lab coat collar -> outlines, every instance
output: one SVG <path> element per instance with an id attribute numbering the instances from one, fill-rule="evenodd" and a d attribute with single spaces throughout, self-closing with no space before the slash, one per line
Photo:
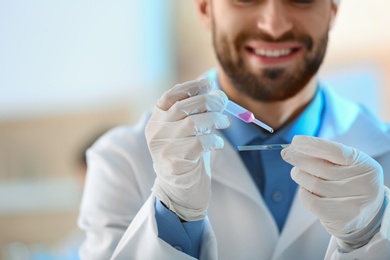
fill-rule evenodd
<path id="1" fill-rule="evenodd" d="M 338 95 L 329 87 L 326 86 L 323 88 L 325 100 L 325 110 L 323 123 L 319 133 L 319 137 L 339 142 L 345 145 L 353 147 L 366 153 L 372 157 L 376 157 L 390 151 L 390 145 L 383 145 L 390 143 L 390 127 L 379 120 L 363 107 L 343 98 Z"/>
<path id="2" fill-rule="evenodd" d="M 248 124 L 243 122 L 237 118 L 231 116 L 232 126 L 222 131 L 233 146 L 246 145 L 256 139 L 260 139 L 262 144 L 283 143 L 290 143 L 295 135 L 301 135 L 316 136 L 321 123 L 323 108 L 323 94 L 319 88 L 313 99 L 300 116 L 281 129 L 272 134 L 271 134 L 264 130 L 253 124 Z"/>
<path id="3" fill-rule="evenodd" d="M 279 235 L 278 228 L 260 193 L 245 165 L 238 154 L 237 149 L 231 145 L 221 131 L 218 129 L 216 134 L 220 136 L 224 139 L 225 145 L 223 151 L 213 151 L 211 155 L 211 159 L 213 162 L 211 165 L 212 178 L 213 182 L 217 183 L 230 189 L 235 193 L 241 194 L 243 199 L 250 205 L 255 205 L 256 211 L 261 212 L 262 216 L 261 221 L 263 222 L 254 224 L 253 228 L 256 229 L 256 225 L 261 225 L 267 229 L 267 236 L 270 241 L 275 241 L 274 246 L 276 246 Z M 243 223 L 243 225 L 248 225 L 248 223 Z"/>
<path id="4" fill-rule="evenodd" d="M 295 135 L 306 135 L 313 136 L 317 135 L 320 122 L 322 118 L 321 114 L 323 109 L 323 97 L 321 89 L 318 87 L 314 98 L 300 116 L 292 122 L 278 131 L 272 134 L 254 124 L 248 124 L 233 116 L 229 115 L 232 121 L 231 127 L 224 129 L 223 133 L 233 146 L 246 145 L 255 139 L 261 139 L 263 144 L 282 143 L 290 143 Z M 221 87 L 218 81 L 218 71 L 215 69 L 211 69 L 202 76 L 213 81 L 216 87 L 221 90 Z M 280 140 L 276 142 L 273 140 Z"/>
<path id="5" fill-rule="evenodd" d="M 223 149 L 225 150 L 223 153 L 219 151 L 214 151 L 212 154 L 213 167 L 212 172 L 212 179 L 225 185 L 245 195 L 250 199 L 254 201 L 257 205 L 261 207 L 266 207 L 261 197 L 261 195 L 256 185 L 253 181 L 246 167 L 238 154 L 237 149 L 232 146 L 221 132 L 220 129 L 217 134 L 223 138 L 225 145 Z"/>

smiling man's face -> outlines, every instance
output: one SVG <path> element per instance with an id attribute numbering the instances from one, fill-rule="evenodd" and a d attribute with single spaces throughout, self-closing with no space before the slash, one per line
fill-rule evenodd
<path id="1" fill-rule="evenodd" d="M 209 7 L 210 25 L 213 36 L 213 41 L 216 54 L 223 71 L 237 89 L 256 100 L 268 102 L 285 100 L 295 95 L 303 89 L 320 67 L 326 52 L 329 31 L 338 7 L 330 0 L 209 0 Z"/>

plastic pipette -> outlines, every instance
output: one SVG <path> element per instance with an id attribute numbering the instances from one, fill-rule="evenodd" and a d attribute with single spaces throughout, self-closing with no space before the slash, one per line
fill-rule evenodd
<path id="1" fill-rule="evenodd" d="M 268 144 L 264 145 L 255 145 L 241 146 L 237 146 L 238 150 L 241 151 L 261 150 L 270 150 L 281 149 L 285 148 L 289 146 L 289 144 Z"/>
<path id="2" fill-rule="evenodd" d="M 253 123 L 265 129 L 271 133 L 275 132 L 272 128 L 259 120 L 255 118 L 253 113 L 230 100 L 228 100 L 227 107 L 226 105 L 225 111 L 233 115 L 243 121 L 247 123 Z"/>

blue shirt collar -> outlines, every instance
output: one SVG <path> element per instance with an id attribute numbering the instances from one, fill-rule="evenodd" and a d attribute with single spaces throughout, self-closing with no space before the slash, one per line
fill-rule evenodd
<path id="1" fill-rule="evenodd" d="M 274 133 L 270 134 L 256 125 L 246 123 L 235 117 L 231 116 L 232 124 L 230 127 L 222 131 L 231 144 L 235 147 L 241 145 L 245 145 L 257 138 L 261 139 L 263 144 L 280 143 L 290 143 L 295 135 L 301 135 L 316 136 L 321 125 L 321 121 L 324 108 L 324 100 L 322 91 L 320 85 L 313 99 L 303 112 L 296 119 Z M 217 70 L 211 70 L 205 74 L 206 77 L 214 81 L 217 87 L 221 90 L 218 80 Z"/>

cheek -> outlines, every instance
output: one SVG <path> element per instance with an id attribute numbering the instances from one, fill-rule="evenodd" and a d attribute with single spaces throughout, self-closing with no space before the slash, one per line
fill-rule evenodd
<path id="1" fill-rule="evenodd" d="M 251 13 L 243 10 L 233 10 L 230 8 L 224 6 L 220 6 L 222 7 L 216 10 L 214 8 L 213 23 L 214 29 L 221 34 L 225 35 L 230 39 L 234 39 L 235 37 L 243 32 L 256 28 L 256 20 Z M 222 1 L 228 1 L 224 0 Z"/>
<path id="2" fill-rule="evenodd" d="M 302 30 L 312 37 L 315 41 L 320 38 L 323 37 L 324 33 L 328 33 L 330 26 L 332 18 L 332 13 L 329 7 L 322 6 L 321 8 L 317 8 L 309 13 L 303 13 L 295 18 L 302 27 Z"/>
<path id="3" fill-rule="evenodd" d="M 309 52 L 316 52 L 324 43 L 324 41 L 327 42 L 327 35 L 329 31 L 329 25 L 328 21 L 323 18 L 314 17 L 311 19 L 305 19 L 303 22 L 302 20 L 296 23 L 295 24 L 295 30 L 297 35 L 299 35 L 304 38 L 311 41 Z"/>

